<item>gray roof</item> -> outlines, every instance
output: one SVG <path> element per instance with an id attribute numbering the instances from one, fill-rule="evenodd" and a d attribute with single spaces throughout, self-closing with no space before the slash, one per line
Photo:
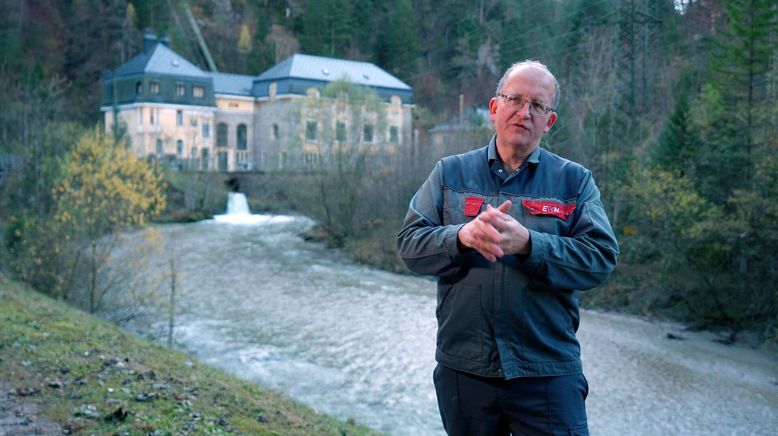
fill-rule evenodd
<path id="1" fill-rule="evenodd" d="M 449 119 L 442 123 L 436 125 L 428 132 L 445 132 L 467 130 L 480 127 L 491 127 L 492 125 L 489 109 L 481 107 L 475 108 L 467 108 L 463 114 L 463 120 L 464 124 L 460 123 L 460 117 L 456 116 Z"/>
<path id="2" fill-rule="evenodd" d="M 237 74 L 210 72 L 208 73 L 213 79 L 214 93 L 219 94 L 226 94 L 246 96 L 252 96 L 252 86 L 255 76 L 241 75 Z"/>
<path id="3" fill-rule="evenodd" d="M 114 76 L 125 76 L 145 74 L 153 74 L 179 76 L 200 78 L 207 79 L 209 76 L 198 67 L 173 51 L 165 45 L 160 43 L 155 46 L 151 51 L 142 53 L 138 55 L 114 71 Z"/>
<path id="4" fill-rule="evenodd" d="M 407 90 L 411 90 L 410 86 L 372 63 L 338 59 L 310 55 L 296 54 L 261 74 L 256 79 L 260 81 L 289 78 L 296 78 L 328 82 L 345 78 L 354 83 L 366 86 Z"/>

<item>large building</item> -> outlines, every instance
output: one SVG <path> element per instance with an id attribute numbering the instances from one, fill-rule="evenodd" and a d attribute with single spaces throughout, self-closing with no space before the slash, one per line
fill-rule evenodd
<path id="1" fill-rule="evenodd" d="M 105 77 L 102 104 L 106 129 L 111 131 L 116 113 L 126 131 L 126 137 L 139 157 L 155 157 L 185 169 L 226 171 L 303 169 L 321 161 L 327 153 L 347 145 L 372 154 L 396 155 L 412 145 L 411 112 L 414 105 L 412 89 L 408 85 L 371 63 L 296 54 L 257 76 L 230 74 L 204 71 L 169 48 L 168 40 L 148 33 L 144 40 L 144 51 Z M 354 112 L 352 103 L 345 103 L 340 97 L 324 98 L 322 94 L 333 81 L 341 81 L 370 89 L 380 101 L 380 111 L 360 102 L 361 110 Z"/>

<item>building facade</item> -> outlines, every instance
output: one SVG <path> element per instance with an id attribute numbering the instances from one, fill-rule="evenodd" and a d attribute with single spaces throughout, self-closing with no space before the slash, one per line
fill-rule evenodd
<path id="1" fill-rule="evenodd" d="M 204 71 L 171 49 L 166 39 L 146 34 L 143 52 L 105 77 L 101 106 L 107 130 L 112 131 L 115 117 L 119 120 L 131 146 L 139 157 L 154 157 L 186 170 L 246 171 L 303 170 L 325 159 L 327 154 L 349 144 L 376 155 L 395 156 L 412 146 L 412 110 L 414 106 L 412 88 L 372 63 L 296 54 L 257 76 L 232 74 Z M 360 110 L 353 112 L 354 102 L 344 102 L 342 98 L 323 94 L 333 82 L 343 82 L 369 89 L 380 102 L 378 109 L 359 102 Z"/>

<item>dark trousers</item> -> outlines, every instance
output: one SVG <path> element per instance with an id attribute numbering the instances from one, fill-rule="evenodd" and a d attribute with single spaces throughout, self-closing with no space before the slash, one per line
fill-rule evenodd
<path id="1" fill-rule="evenodd" d="M 440 411 L 444 426 L 449 435 L 475 436 L 510 435 L 577 435 L 588 436 L 585 402 L 588 392 L 588 384 L 583 374 L 560 376 L 507 379 L 482 377 L 456 371 L 438 364 L 433 375 Z"/>

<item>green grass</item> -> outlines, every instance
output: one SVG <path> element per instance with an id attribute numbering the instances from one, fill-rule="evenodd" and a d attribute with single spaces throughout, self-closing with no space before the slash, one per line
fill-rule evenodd
<path id="1" fill-rule="evenodd" d="M 277 393 L 243 381 L 208 366 L 185 354 L 169 350 L 126 333 L 111 324 L 35 292 L 21 283 L 0 276 L 0 379 L 11 385 L 26 401 L 37 404 L 42 414 L 74 433 L 95 434 L 214 434 L 231 433 L 255 435 L 368 435 L 374 432 L 349 420 L 343 422 L 324 416 Z"/>

